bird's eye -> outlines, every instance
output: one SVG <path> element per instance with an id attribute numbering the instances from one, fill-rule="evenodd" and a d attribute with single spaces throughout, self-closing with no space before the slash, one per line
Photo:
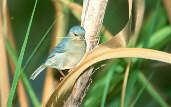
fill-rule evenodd
<path id="1" fill-rule="evenodd" d="M 74 36 L 78 36 L 78 34 L 74 33 Z"/>

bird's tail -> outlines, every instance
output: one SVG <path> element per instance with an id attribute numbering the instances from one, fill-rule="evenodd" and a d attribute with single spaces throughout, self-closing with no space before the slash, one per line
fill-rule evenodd
<path id="1" fill-rule="evenodd" d="M 47 67 L 43 64 L 35 70 L 32 74 L 30 78 L 30 79 L 34 80 L 39 74 L 40 73 Z"/>

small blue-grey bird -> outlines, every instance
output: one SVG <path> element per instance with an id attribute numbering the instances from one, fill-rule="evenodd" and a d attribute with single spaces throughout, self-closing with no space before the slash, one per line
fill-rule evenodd
<path id="1" fill-rule="evenodd" d="M 60 70 L 70 69 L 77 65 L 84 55 L 86 51 L 86 46 L 85 35 L 85 31 L 83 27 L 79 26 L 75 26 L 71 28 L 67 36 L 53 49 L 45 62 L 39 67 L 36 70 L 31 76 L 30 79 L 34 80 L 40 72 L 44 70 L 47 67 L 51 67 Z"/>

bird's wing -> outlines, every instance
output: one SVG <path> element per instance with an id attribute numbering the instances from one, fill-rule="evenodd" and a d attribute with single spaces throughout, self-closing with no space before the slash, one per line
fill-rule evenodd
<path id="1" fill-rule="evenodd" d="M 55 48 L 51 51 L 48 57 L 49 58 L 53 57 L 56 53 L 63 53 L 67 50 L 65 48 L 67 41 L 68 43 L 68 38 L 64 38 Z"/>

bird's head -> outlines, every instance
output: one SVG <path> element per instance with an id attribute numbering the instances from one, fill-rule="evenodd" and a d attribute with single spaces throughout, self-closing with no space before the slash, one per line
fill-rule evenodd
<path id="1" fill-rule="evenodd" d="M 74 26 L 70 29 L 69 34 L 69 35 L 72 39 L 77 40 L 85 40 L 85 31 L 83 27 L 79 26 Z"/>

